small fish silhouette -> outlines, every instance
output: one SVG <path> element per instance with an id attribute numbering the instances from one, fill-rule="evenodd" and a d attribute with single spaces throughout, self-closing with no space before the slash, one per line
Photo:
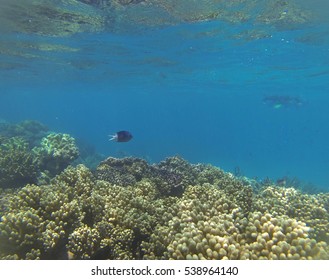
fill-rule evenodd
<path id="1" fill-rule="evenodd" d="M 267 96 L 263 98 L 263 103 L 269 105 L 273 108 L 276 109 L 294 107 L 301 107 L 305 103 L 302 99 L 297 96 L 281 95 L 270 95 L 272 96 Z"/>
<path id="2" fill-rule="evenodd" d="M 108 135 L 112 138 L 108 139 L 111 141 L 122 142 L 126 142 L 130 141 L 133 137 L 131 133 L 128 131 L 121 131 L 117 132 L 117 133 L 113 135 Z"/>

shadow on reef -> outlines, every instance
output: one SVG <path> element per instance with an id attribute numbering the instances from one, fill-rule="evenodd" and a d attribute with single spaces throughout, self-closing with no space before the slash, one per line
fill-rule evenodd
<path id="1" fill-rule="evenodd" d="M 110 157 L 99 164 L 94 172 L 81 164 L 75 167 L 69 166 L 49 182 L 42 184 L 29 184 L 24 187 L 1 193 L 0 252 L 0 259 L 329 259 L 329 253 L 329 193 L 312 195 L 303 193 L 291 187 L 287 188 L 275 185 L 259 186 L 257 188 L 214 166 L 201 164 L 192 164 L 179 157 L 170 157 L 156 164 L 149 164 L 140 158 L 128 158 L 118 159 Z"/>

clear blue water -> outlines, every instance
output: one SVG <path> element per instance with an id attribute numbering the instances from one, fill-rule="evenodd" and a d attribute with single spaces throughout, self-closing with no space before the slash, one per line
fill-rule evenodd
<path id="1" fill-rule="evenodd" d="M 232 25 L 213 21 L 150 28 L 136 32 L 106 32 L 79 34 L 61 38 L 16 33 L 3 35 L 1 42 L 52 44 L 69 47 L 71 51 L 36 49 L 30 48 L 26 57 L 0 54 L 1 61 L 17 67 L 2 67 L 0 71 L 0 118 L 12 122 L 33 119 L 45 123 L 52 131 L 68 133 L 95 146 L 96 150 L 106 156 L 137 156 L 156 162 L 173 155 L 179 155 L 192 162 L 210 163 L 232 173 L 238 166 L 244 176 L 262 178 L 269 177 L 275 179 L 285 176 L 297 177 L 301 180 L 329 190 L 329 38 L 327 22 L 323 22 L 286 31 L 267 29 L 271 36 L 256 40 L 237 39 L 233 36 L 251 28 L 246 24 Z M 263 102 L 263 98 L 271 95 L 284 95 L 299 97 L 304 103 L 300 106 L 272 106 Z M 120 130 L 130 130 L 135 138 L 127 143 L 108 142 L 108 135 Z"/>

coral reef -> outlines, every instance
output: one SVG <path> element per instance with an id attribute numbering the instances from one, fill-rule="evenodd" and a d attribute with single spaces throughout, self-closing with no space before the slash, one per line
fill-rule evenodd
<path id="1" fill-rule="evenodd" d="M 43 170 L 47 170 L 53 175 L 55 175 L 66 168 L 67 166 L 79 156 L 79 152 L 78 148 L 75 143 L 75 139 L 68 134 L 56 133 L 50 133 L 45 137 L 41 139 L 40 146 L 33 148 L 33 151 L 36 155 L 38 159 L 40 168 Z"/>
<path id="2" fill-rule="evenodd" d="M 303 221 L 313 229 L 310 235 L 320 241 L 325 241 L 329 243 L 329 207 L 328 209 L 329 193 L 315 195 L 305 194 L 293 188 L 287 188 L 274 186 L 270 186 L 265 188 L 255 197 L 254 210 L 264 213 L 270 213 L 275 216 L 278 215 L 287 215 L 290 217 Z"/>
<path id="3" fill-rule="evenodd" d="M 150 242 L 143 244 L 146 251 L 145 258 L 150 259 L 314 259 L 328 258 L 328 245 L 324 242 L 319 242 L 309 237 L 308 233 L 311 229 L 302 222 L 285 216 L 272 217 L 272 215 L 259 212 L 251 212 L 247 215 L 241 211 L 240 207 L 230 199 L 230 194 L 224 192 L 213 186 L 206 185 L 202 186 L 192 186 L 187 189 L 175 210 L 176 216 L 166 215 L 169 219 L 163 224 L 157 227 L 151 237 Z"/>
<path id="4" fill-rule="evenodd" d="M 142 159 L 130 158 L 119 159 L 109 158 L 100 163 L 96 171 L 92 172 L 83 165 L 70 166 L 48 183 L 43 185 L 28 185 L 10 192 L 2 191 L 0 197 L 1 207 L 0 238 L 0 258 L 5 259 L 274 259 L 329 259 L 328 235 L 328 218 L 329 198 L 328 194 L 308 195 L 294 189 L 275 186 L 266 186 L 257 191 L 245 181 L 241 181 L 232 175 L 212 166 L 199 164 L 191 164 L 178 157 L 171 157 L 157 164 L 150 165 Z M 179 187 L 180 192 L 174 192 Z"/>
<path id="5" fill-rule="evenodd" d="M 39 144 L 40 140 L 47 134 L 48 130 L 48 128 L 40 122 L 32 120 L 25 120 L 16 124 L 5 122 L 0 123 L 0 134 L 4 137 L 10 138 L 15 137 L 19 137 L 23 139 L 29 144 L 29 148 L 31 148 Z"/>
<path id="6" fill-rule="evenodd" d="M 17 137 L 6 138 L 5 136 L 0 139 L 0 187 L 4 188 L 13 187 L 21 187 L 28 183 L 32 183 L 36 182 L 38 169 L 36 163 L 36 159 L 33 153 L 29 150 L 27 142 L 23 138 Z"/>
<path id="7" fill-rule="evenodd" d="M 116 185 L 123 186 L 127 186 L 135 184 L 143 178 L 143 176 L 147 176 L 148 170 L 149 168 L 147 163 L 145 160 L 136 158 L 128 158 L 118 159 L 110 157 L 100 163 L 96 170 L 96 177 L 100 180 L 104 180 Z"/>
<path id="8" fill-rule="evenodd" d="M 232 175 L 210 165 L 200 164 L 191 164 L 178 156 L 174 156 L 166 159 L 156 164 L 149 165 L 145 160 L 131 157 L 121 159 L 110 157 L 100 163 L 96 170 L 96 178 L 100 180 L 104 180 L 120 186 L 132 186 L 143 179 L 147 179 L 156 186 L 161 195 L 170 195 L 179 196 L 187 186 L 208 183 L 220 187 L 230 188 L 232 192 L 248 192 L 251 196 L 251 189 L 244 186 L 240 181 L 235 179 Z M 249 199 L 244 201 L 249 205 Z M 233 199 L 240 199 L 238 195 Z"/>
<path id="9" fill-rule="evenodd" d="M 28 185 L 18 191 L 15 196 L 11 196 L 7 204 L 6 211 L 3 213 L 0 225 L 0 248 L 1 256 L 5 258 L 34 259 L 44 259 L 65 258 L 66 251 L 65 247 L 69 233 L 79 226 L 83 218 L 84 212 L 81 210 L 83 206 L 77 198 L 81 195 L 88 195 L 87 189 L 91 187 L 91 173 L 85 168 L 79 166 L 73 172 L 71 167 L 66 170 L 48 186 L 44 186 Z"/>
<path id="10" fill-rule="evenodd" d="M 36 121 L 31 120 L 27 120 L 16 124 L 9 123 L 5 121 L 0 121 L 0 188 L 18 188 L 30 183 L 36 183 L 40 184 L 49 182 L 49 180 L 62 171 L 79 156 L 79 151 L 74 138 L 67 134 L 49 132 L 46 126 Z"/>

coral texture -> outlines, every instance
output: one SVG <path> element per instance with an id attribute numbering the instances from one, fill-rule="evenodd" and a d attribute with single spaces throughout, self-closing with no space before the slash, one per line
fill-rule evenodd
<path id="1" fill-rule="evenodd" d="M 79 156 L 79 151 L 74 138 L 67 134 L 57 133 L 50 133 L 45 137 L 41 139 L 40 146 L 34 147 L 33 151 L 38 158 L 40 167 L 43 170 L 48 170 L 51 174 L 55 175 L 66 168 L 69 164 Z"/>
<path id="2" fill-rule="evenodd" d="M 0 198 L 2 203 L 0 229 L 0 258 L 5 259 L 274 259 L 329 259 L 329 249 L 327 244 L 328 222 L 328 194 L 308 195 L 294 189 L 275 186 L 266 186 L 256 190 L 246 183 L 219 169 L 208 165 L 192 164 L 178 157 L 171 157 L 157 164 L 150 165 L 144 160 L 133 158 L 117 159 L 109 158 L 100 164 L 94 174 L 82 164 L 75 167 L 69 166 L 48 184 L 36 186 L 32 184 L 10 192 L 2 191 Z"/>
<path id="3" fill-rule="evenodd" d="M 4 188 L 13 187 L 19 187 L 23 186 L 28 183 L 32 183 L 36 181 L 38 168 L 36 162 L 36 158 L 33 153 L 29 150 L 27 142 L 23 138 L 17 137 L 6 138 L 5 136 L 0 139 L 0 187 Z"/>
<path id="4" fill-rule="evenodd" d="M 49 180 L 62 171 L 79 156 L 79 151 L 74 138 L 67 134 L 49 132 L 46 126 L 38 122 L 30 120 L 26 120 L 16 124 L 9 123 L 4 121 L 0 121 L 0 188 L 17 188 L 22 187 L 27 184 L 49 182 Z"/>

